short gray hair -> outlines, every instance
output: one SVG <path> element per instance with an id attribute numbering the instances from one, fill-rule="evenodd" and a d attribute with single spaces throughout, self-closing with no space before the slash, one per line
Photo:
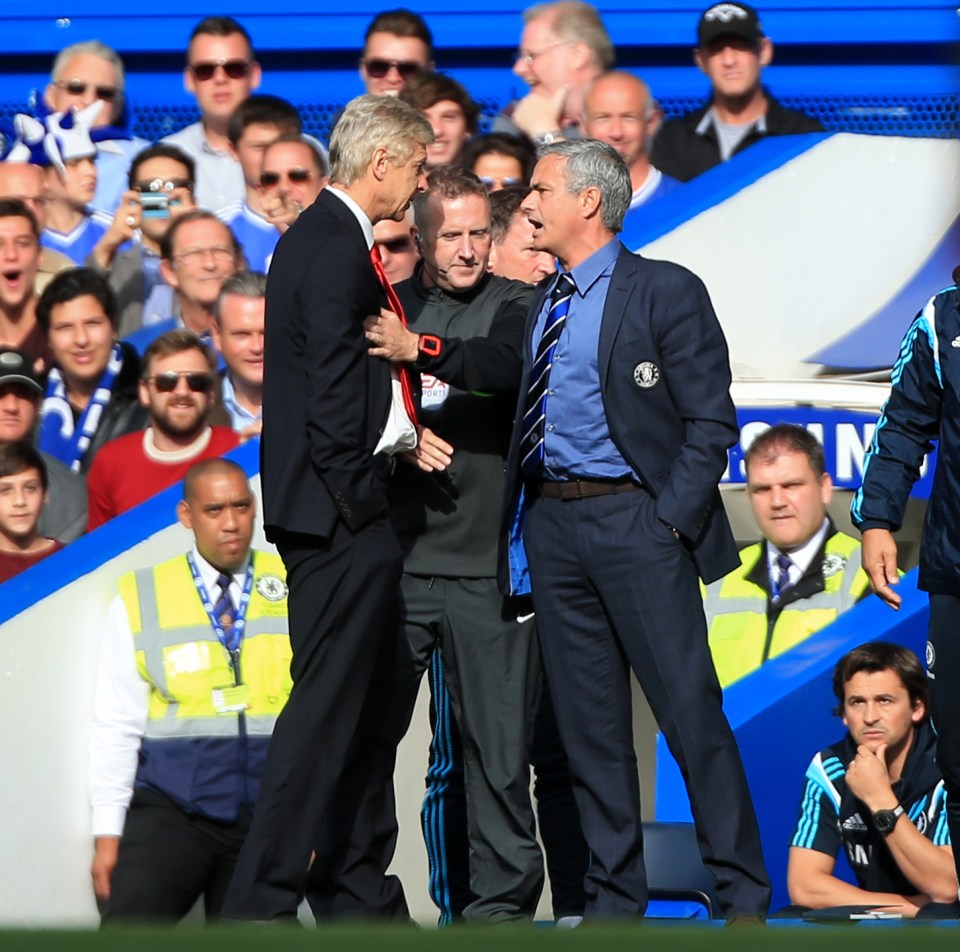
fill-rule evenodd
<path id="1" fill-rule="evenodd" d="M 621 156 L 611 146 L 594 139 L 576 139 L 559 141 L 543 147 L 538 153 L 538 158 L 542 159 L 550 155 L 559 155 L 565 159 L 564 178 L 568 193 L 579 194 L 589 187 L 597 187 L 601 194 L 601 220 L 604 228 L 614 233 L 620 233 L 632 196 L 632 189 L 629 169 Z"/>
<path id="2" fill-rule="evenodd" d="M 243 270 L 236 273 L 225 280 L 213 307 L 213 315 L 218 325 L 220 324 L 222 304 L 225 297 L 229 295 L 251 298 L 265 298 L 267 279 L 266 275 L 260 272 Z"/>
<path id="3" fill-rule="evenodd" d="M 394 165 L 399 166 L 407 162 L 414 151 L 416 145 L 428 145 L 434 141 L 434 135 L 429 122 L 411 106 L 395 97 L 363 95 L 350 101 L 334 127 L 330 140 L 330 183 L 349 186 L 361 178 L 369 166 L 374 150 L 385 146 Z"/>
<path id="4" fill-rule="evenodd" d="M 579 0 L 556 0 L 556 2 L 539 3 L 524 10 L 523 17 L 525 24 L 549 16 L 551 20 L 551 30 L 559 41 L 572 41 L 584 43 L 591 51 L 594 62 L 598 70 L 609 70 L 615 64 L 615 50 L 609 35 L 596 8 L 590 4 Z"/>
<path id="5" fill-rule="evenodd" d="M 118 53 L 110 47 L 96 39 L 73 44 L 60 51 L 54 61 L 51 72 L 51 82 L 57 82 L 67 62 L 75 56 L 83 54 L 88 54 L 112 64 L 117 72 L 117 87 L 122 93 L 125 88 L 125 73 L 123 63 Z"/>

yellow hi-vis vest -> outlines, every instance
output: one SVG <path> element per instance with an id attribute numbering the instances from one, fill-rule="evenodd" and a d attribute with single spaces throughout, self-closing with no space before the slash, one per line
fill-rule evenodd
<path id="1" fill-rule="evenodd" d="M 134 644 L 137 670 L 150 687 L 148 714 L 141 750 L 137 782 L 160 790 L 185 809 L 221 820 L 235 820 L 240 806 L 254 803 L 270 734 L 292 688 L 290 666 L 292 655 L 288 632 L 287 588 L 282 560 L 269 553 L 253 552 L 254 574 L 239 657 L 239 674 L 243 687 L 239 698 L 232 695 L 238 681 L 228 650 L 220 642 L 199 596 L 185 554 L 120 578 L 119 591 L 126 608 Z M 224 711 L 230 700 L 242 700 L 245 710 Z"/>
<path id="2" fill-rule="evenodd" d="M 869 580 L 861 565 L 860 541 L 836 531 L 825 543 L 822 560 L 814 562 L 797 584 L 786 590 L 782 602 L 773 604 L 770 599 L 765 543 L 759 542 L 740 551 L 741 567 L 707 586 L 704 592 L 704 607 L 707 618 L 709 646 L 721 686 L 726 687 L 756 669 L 764 662 L 785 652 L 835 620 L 842 613 L 855 605 L 869 587 Z"/>

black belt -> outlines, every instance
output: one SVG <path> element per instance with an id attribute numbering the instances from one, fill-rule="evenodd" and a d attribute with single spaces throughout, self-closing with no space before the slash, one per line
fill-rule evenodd
<path id="1" fill-rule="evenodd" d="M 573 500 L 606 495 L 624 493 L 639 490 L 642 486 L 631 480 L 627 479 L 619 481 L 600 481 L 581 479 L 574 479 L 566 481 L 544 481 L 539 484 L 540 494 L 546 498 L 566 500 Z"/>

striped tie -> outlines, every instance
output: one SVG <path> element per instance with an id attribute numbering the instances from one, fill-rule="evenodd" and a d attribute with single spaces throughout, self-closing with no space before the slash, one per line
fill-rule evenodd
<path id="1" fill-rule="evenodd" d="M 521 470 L 530 481 L 540 477 L 544 455 L 544 430 L 546 401 L 550 370 L 552 366 L 553 356 L 566 319 L 571 298 L 576 288 L 571 276 L 566 272 L 562 272 L 552 293 L 550 308 L 537 349 L 530 377 L 531 383 L 527 390 L 522 428 L 523 436 L 521 442 Z"/>
<path id="2" fill-rule="evenodd" d="M 779 571 L 774 587 L 773 596 L 775 600 L 779 600 L 782 596 L 784 591 L 790 587 L 790 581 L 789 570 L 793 563 L 791 559 L 783 553 L 779 553 L 776 557 L 775 561 Z"/>
<path id="3" fill-rule="evenodd" d="M 224 632 L 225 646 L 231 654 L 239 648 L 237 634 L 234 630 L 236 620 L 237 610 L 230 593 L 231 576 L 222 573 L 218 576 L 217 583 L 221 590 L 221 594 L 214 608 L 214 615 Z"/>

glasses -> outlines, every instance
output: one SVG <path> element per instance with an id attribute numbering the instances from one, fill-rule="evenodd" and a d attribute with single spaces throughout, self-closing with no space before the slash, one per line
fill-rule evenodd
<path id="1" fill-rule="evenodd" d="M 406 80 L 410 79 L 423 68 L 421 64 L 410 61 L 405 61 L 378 59 L 360 59 L 368 75 L 376 79 L 381 79 L 385 77 L 391 68 L 395 68 L 401 77 Z"/>
<path id="2" fill-rule="evenodd" d="M 569 43 L 576 42 L 573 40 L 564 40 L 541 48 L 534 51 L 517 50 L 515 56 L 515 62 L 522 62 L 527 66 L 532 65 L 535 59 L 548 51 Z"/>
<path id="3" fill-rule="evenodd" d="M 252 64 L 248 61 L 240 60 L 221 60 L 211 62 L 202 62 L 190 65 L 189 68 L 197 81 L 203 82 L 211 80 L 214 76 L 218 68 L 221 68 L 227 77 L 234 80 L 245 78 L 249 73 Z"/>
<path id="4" fill-rule="evenodd" d="M 523 185 L 523 179 L 516 177 L 510 177 L 496 178 L 485 176 L 479 176 L 481 182 L 489 193 L 498 189 Z"/>
<path id="5" fill-rule="evenodd" d="M 172 192 L 178 189 L 186 189 L 192 191 L 194 186 L 194 182 L 188 179 L 172 179 L 166 180 L 161 178 L 157 178 L 152 180 L 136 182 L 133 186 L 134 190 L 141 192 Z"/>
<path id="6" fill-rule="evenodd" d="M 81 96 L 85 94 L 89 88 L 93 88 L 95 92 L 97 99 L 109 102 L 113 100 L 118 94 L 119 90 L 114 87 L 97 85 L 77 79 L 70 80 L 60 80 L 55 82 L 55 86 L 60 89 L 67 91 L 70 95 Z"/>
<path id="7" fill-rule="evenodd" d="M 293 169 L 282 171 L 263 171 L 260 176 L 260 185 L 265 188 L 271 188 L 276 186 L 280 183 L 281 179 L 285 176 L 290 184 L 304 184 L 310 182 L 314 176 L 311 171 L 303 168 L 293 168 Z"/>
<path id="8" fill-rule="evenodd" d="M 224 247 L 212 247 L 191 249 L 185 252 L 173 255 L 171 259 L 192 266 L 206 262 L 210 256 L 217 263 L 224 263 L 233 261 L 236 256 L 235 249 Z"/>
<path id="9" fill-rule="evenodd" d="M 170 393 L 176 389 L 181 378 L 185 379 L 189 390 L 195 393 L 201 393 L 209 391 L 213 385 L 213 378 L 209 373 L 190 371 L 165 371 L 158 374 L 144 378 L 147 382 L 152 382 L 156 390 L 161 393 Z"/>
<path id="10" fill-rule="evenodd" d="M 412 237 L 408 236 L 403 236 L 385 241 L 377 241 L 377 246 L 391 254 L 395 255 L 412 252 L 414 245 Z"/>

